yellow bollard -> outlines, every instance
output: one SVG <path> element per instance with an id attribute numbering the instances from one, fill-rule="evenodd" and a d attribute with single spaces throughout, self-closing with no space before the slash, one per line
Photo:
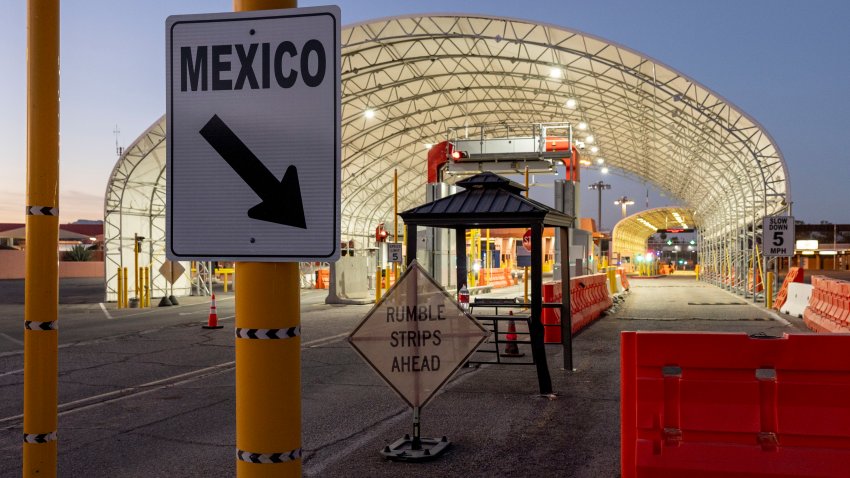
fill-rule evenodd
<path id="1" fill-rule="evenodd" d="M 146 290 L 145 291 L 146 307 L 151 307 L 151 299 L 152 285 L 151 270 L 149 265 L 145 269 L 145 286 Z"/>
<path id="2" fill-rule="evenodd" d="M 123 307 L 123 290 L 124 286 L 123 284 L 124 280 L 123 275 L 123 271 L 120 267 L 117 272 L 117 308 L 119 309 Z"/>
<path id="3" fill-rule="evenodd" d="M 128 277 L 128 268 L 124 266 L 123 271 L 124 282 L 123 285 L 123 308 L 129 308 L 128 294 L 129 290 Z"/>
<path id="4" fill-rule="evenodd" d="M 25 280 L 23 383 L 23 419 L 22 474 L 23 478 L 40 477 L 55 477 L 57 472 L 58 376 L 58 263 L 57 259 L 59 212 L 59 0 L 29 0 L 27 11 L 27 162 Z"/>
<path id="5" fill-rule="evenodd" d="M 376 278 L 375 282 L 376 292 L 375 301 L 376 305 L 380 300 L 382 295 L 382 285 L 383 281 L 382 274 L 382 270 L 379 265 L 376 269 Z"/>
<path id="6" fill-rule="evenodd" d="M 775 276 L 773 271 L 769 271 L 766 275 L 765 294 L 765 300 L 766 308 L 771 309 L 773 308 L 773 296 L 774 284 Z"/>
<path id="7" fill-rule="evenodd" d="M 607 267 L 607 275 L 609 283 L 609 290 L 612 296 L 618 292 L 616 282 L 616 277 L 617 271 L 616 267 Z"/>
<path id="8" fill-rule="evenodd" d="M 228 292 L 228 274 L 227 272 L 223 272 L 224 288 L 225 289 L 223 289 L 225 293 Z"/>

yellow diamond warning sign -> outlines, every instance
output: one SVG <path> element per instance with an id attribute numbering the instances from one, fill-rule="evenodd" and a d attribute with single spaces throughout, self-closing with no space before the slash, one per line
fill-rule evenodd
<path id="1" fill-rule="evenodd" d="M 348 338 L 352 346 L 379 375 L 412 407 L 423 407 L 432 397 L 464 363 L 490 333 L 463 310 L 460 306 L 415 260 L 384 297 L 366 316 Z"/>

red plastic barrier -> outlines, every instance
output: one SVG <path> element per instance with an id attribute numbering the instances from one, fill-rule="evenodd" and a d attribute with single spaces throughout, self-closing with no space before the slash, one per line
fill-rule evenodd
<path id="1" fill-rule="evenodd" d="M 751 338 L 743 334 L 623 332 L 621 338 L 621 478 L 695 478 L 846 477 L 850 475 L 850 335 L 787 335 L 775 339 Z"/>
<path id="2" fill-rule="evenodd" d="M 850 282 L 843 281 L 822 276 L 812 276 L 812 285 L 814 286 L 808 307 L 804 310 L 803 317 L 805 324 L 812 330 L 819 333 L 850 333 Z"/>
<path id="3" fill-rule="evenodd" d="M 788 286 L 791 282 L 798 282 L 802 283 L 804 279 L 804 269 L 801 267 L 791 267 L 788 272 L 778 292 L 774 301 L 774 309 L 781 310 L 781 306 L 786 302 Z"/>

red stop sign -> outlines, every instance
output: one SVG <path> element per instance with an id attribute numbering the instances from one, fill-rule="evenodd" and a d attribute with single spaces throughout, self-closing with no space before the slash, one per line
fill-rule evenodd
<path id="1" fill-rule="evenodd" d="M 522 239 L 522 243 L 524 248 L 529 251 L 531 251 L 531 229 L 528 229 L 524 234 Z"/>

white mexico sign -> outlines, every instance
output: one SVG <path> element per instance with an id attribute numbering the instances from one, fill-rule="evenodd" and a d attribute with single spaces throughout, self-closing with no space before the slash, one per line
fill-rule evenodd
<path id="1" fill-rule="evenodd" d="M 169 260 L 218 259 L 265 261 L 333 261 L 339 257 L 340 217 L 340 12 L 338 7 L 325 7 L 214 14 L 170 16 L 166 21 L 167 141 L 166 253 Z"/>

